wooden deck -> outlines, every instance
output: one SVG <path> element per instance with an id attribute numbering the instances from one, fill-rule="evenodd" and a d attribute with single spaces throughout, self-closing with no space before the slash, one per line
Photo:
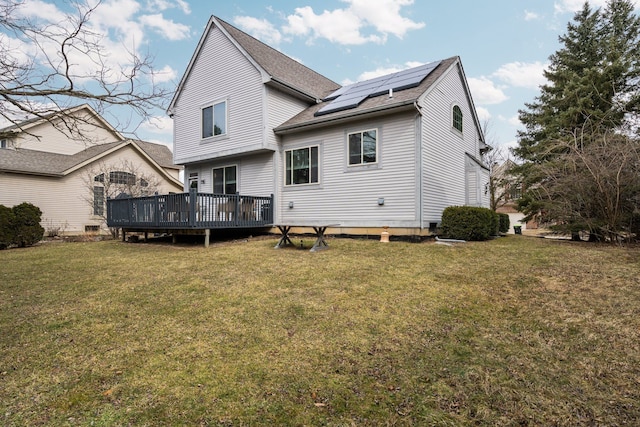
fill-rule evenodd
<path id="1" fill-rule="evenodd" d="M 197 232 L 208 236 L 211 229 L 246 229 L 271 227 L 273 223 L 273 195 L 266 197 L 251 196 L 236 194 L 230 195 L 192 192 L 131 198 L 125 197 L 107 200 L 107 226 L 113 228 L 121 228 L 123 232 L 159 232 L 193 234 Z"/>

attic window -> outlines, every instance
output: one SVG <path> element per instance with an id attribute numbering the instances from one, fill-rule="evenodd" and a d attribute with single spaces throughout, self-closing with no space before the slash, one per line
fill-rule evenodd
<path id="1" fill-rule="evenodd" d="M 216 136 L 225 135 L 227 132 L 227 105 L 226 101 L 221 101 L 202 108 L 202 137 L 203 139 Z"/>
<path id="2" fill-rule="evenodd" d="M 9 144 L 8 140 L 4 139 L 1 139 L 0 142 L 0 149 L 7 149 L 9 148 Z"/>
<path id="3" fill-rule="evenodd" d="M 453 128 L 461 132 L 463 131 L 463 115 L 461 110 L 459 106 L 455 105 L 453 108 Z"/>

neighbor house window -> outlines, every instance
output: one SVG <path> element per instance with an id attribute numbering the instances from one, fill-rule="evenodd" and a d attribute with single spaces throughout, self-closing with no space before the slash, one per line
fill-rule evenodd
<path id="1" fill-rule="evenodd" d="M 109 174 L 109 179 L 110 183 L 114 184 L 131 185 L 136 185 L 136 175 L 128 172 L 122 171 L 110 171 Z"/>
<path id="2" fill-rule="evenodd" d="M 285 181 L 285 185 L 297 185 L 314 183 L 318 183 L 318 145 L 311 147 L 285 151 L 286 162 Z"/>
<path id="3" fill-rule="evenodd" d="M 93 214 L 99 216 L 104 215 L 104 187 L 100 186 L 93 186 Z"/>
<path id="4" fill-rule="evenodd" d="M 463 131 L 463 115 L 461 110 L 459 106 L 457 106 L 457 105 L 453 107 L 453 128 L 461 132 Z"/>
<path id="5" fill-rule="evenodd" d="M 224 135 L 227 133 L 227 104 L 225 100 L 221 102 L 215 103 L 206 107 L 202 108 L 202 138 L 208 138 L 213 136 Z"/>
<path id="6" fill-rule="evenodd" d="M 237 191 L 237 168 L 234 164 L 234 166 L 230 166 L 218 168 L 213 168 L 213 190 L 214 194 L 235 194 Z"/>
<path id="7" fill-rule="evenodd" d="M 352 133 L 348 134 L 349 165 L 357 165 L 377 162 L 377 130 L 374 129 L 365 131 Z"/>

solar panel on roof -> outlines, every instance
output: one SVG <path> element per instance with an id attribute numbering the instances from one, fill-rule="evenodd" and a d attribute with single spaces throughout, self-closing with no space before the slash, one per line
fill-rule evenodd
<path id="1" fill-rule="evenodd" d="M 398 91 L 418 86 L 442 61 L 437 61 L 428 64 L 368 80 L 343 87 L 337 90 L 323 100 L 331 102 L 323 107 L 315 113 L 315 116 L 327 114 L 357 107 L 364 99 L 388 93 L 390 89 Z"/>

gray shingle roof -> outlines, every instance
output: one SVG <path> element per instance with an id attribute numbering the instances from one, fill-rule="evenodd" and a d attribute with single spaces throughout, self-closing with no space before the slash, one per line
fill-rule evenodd
<path id="1" fill-rule="evenodd" d="M 0 171 L 51 176 L 63 176 L 67 170 L 84 162 L 92 159 L 120 145 L 126 144 L 126 142 L 118 141 L 110 143 L 95 145 L 72 155 L 68 155 L 25 149 L 0 149 Z M 163 167 L 174 168 L 179 168 L 172 163 L 172 155 L 167 146 L 141 141 L 132 141 L 137 145 L 155 161 Z"/>
<path id="2" fill-rule="evenodd" d="M 329 104 L 329 101 L 319 103 L 308 108 L 274 129 L 275 133 L 283 133 L 292 132 L 296 130 L 324 124 L 372 113 L 380 111 L 385 111 L 410 106 L 442 76 L 449 67 L 460 59 L 456 56 L 443 60 L 417 87 L 398 91 L 394 91 L 392 99 L 386 94 L 373 97 L 367 98 L 355 108 L 335 112 L 319 116 L 315 116 L 316 112 L 325 106 Z"/>
<path id="3" fill-rule="evenodd" d="M 221 25 L 252 58 L 273 78 L 297 90 L 319 99 L 323 98 L 340 87 L 340 85 L 260 41 L 219 18 L 214 17 Z"/>

